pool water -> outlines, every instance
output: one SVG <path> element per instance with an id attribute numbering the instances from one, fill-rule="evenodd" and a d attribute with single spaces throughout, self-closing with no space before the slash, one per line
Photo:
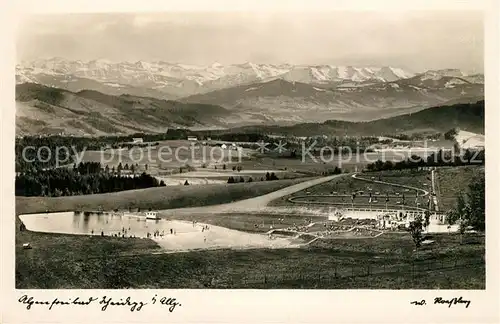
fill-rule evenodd
<path id="1" fill-rule="evenodd" d="M 265 234 L 248 233 L 212 225 L 179 220 L 148 220 L 138 217 L 115 213 L 88 213 L 61 212 L 55 213 L 28 214 L 19 216 L 29 231 L 80 235 L 111 236 L 145 238 L 150 234 L 150 238 L 156 241 L 160 246 L 169 251 L 187 251 L 195 249 L 206 249 L 229 248 L 239 249 L 252 248 L 287 248 L 300 247 L 299 243 L 290 238 L 270 237 Z M 203 228 L 208 225 L 208 229 Z M 158 235 L 154 236 L 155 231 Z"/>

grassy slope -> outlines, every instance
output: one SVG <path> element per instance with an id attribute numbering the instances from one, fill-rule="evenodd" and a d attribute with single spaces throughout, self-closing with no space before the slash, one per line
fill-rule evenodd
<path id="1" fill-rule="evenodd" d="M 337 120 L 329 120 L 323 123 L 306 123 L 289 126 L 253 126 L 242 128 L 244 130 L 259 130 L 263 132 L 301 136 L 308 136 L 321 134 L 340 135 L 379 135 L 393 133 L 415 132 L 417 130 L 421 130 L 439 132 L 445 132 L 452 128 L 456 127 L 473 132 L 480 133 L 484 133 L 484 101 L 480 101 L 472 104 L 460 104 L 448 106 L 441 106 L 425 109 L 418 112 L 384 119 L 380 119 L 368 122 L 359 122 L 359 123 Z"/>
<path id="2" fill-rule="evenodd" d="M 266 249 L 254 250 L 223 250 L 170 254 L 156 254 L 147 253 L 139 256 L 130 254 L 148 252 L 154 249 L 145 239 L 131 244 L 129 239 L 117 239 L 93 237 L 84 238 L 59 235 L 36 234 L 39 239 L 33 250 L 22 250 L 20 246 L 16 246 L 16 284 L 18 288 L 201 288 L 209 287 L 216 288 L 363 288 L 422 289 L 446 288 L 461 289 L 484 289 L 484 237 L 475 238 L 482 244 L 460 245 L 458 235 L 434 235 L 435 245 L 419 252 L 418 260 L 414 266 L 413 244 L 409 234 L 384 235 L 376 239 L 338 239 L 324 242 L 310 248 L 273 250 Z M 368 266 L 372 275 L 365 276 Z M 454 259 L 460 260 L 455 268 Z M 444 266 L 453 267 L 448 269 L 438 269 Z M 33 235 L 25 232 L 20 236 Z M 335 279 L 335 273 L 341 277 Z"/>
<path id="3" fill-rule="evenodd" d="M 184 125 L 182 126 L 219 125 L 218 117 L 225 116 L 228 112 L 223 108 L 215 105 L 189 104 L 152 98 L 126 95 L 107 95 L 97 91 L 85 90 L 76 93 L 66 90 L 30 83 L 16 85 L 16 102 L 24 103 L 18 106 L 18 114 L 25 115 L 22 120 L 17 120 L 18 129 L 24 133 L 52 133 L 56 132 L 77 133 L 83 128 L 92 134 L 101 134 L 134 133 L 138 131 L 161 132 L 165 130 L 165 126 Z M 37 118 L 33 118 L 33 113 L 37 114 Z M 40 125 L 40 119 L 44 124 Z"/>
<path id="4" fill-rule="evenodd" d="M 481 173 L 485 174 L 484 167 L 480 166 L 465 166 L 467 167 L 445 168 L 439 168 L 437 172 L 437 190 L 441 210 L 447 210 L 455 207 L 457 195 L 460 193 L 465 195 L 468 191 L 468 186 L 471 181 Z"/>
<path id="5" fill-rule="evenodd" d="M 48 211 L 53 212 L 75 210 L 96 210 L 100 208 L 104 210 L 139 208 L 167 209 L 176 208 L 211 205 L 231 202 L 262 195 L 303 181 L 307 178 L 295 179 L 246 183 L 228 184 L 218 184 L 198 186 L 172 186 L 133 190 L 111 193 L 91 195 L 59 197 L 16 197 L 16 214 L 36 213 Z"/>

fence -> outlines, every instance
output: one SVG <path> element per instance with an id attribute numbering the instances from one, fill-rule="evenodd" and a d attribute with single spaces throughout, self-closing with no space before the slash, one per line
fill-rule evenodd
<path id="1" fill-rule="evenodd" d="M 447 271 L 472 267 L 480 267 L 485 265 L 484 258 L 474 260 L 466 260 L 454 259 L 442 260 L 420 261 L 411 263 L 389 264 L 372 263 L 361 265 L 342 265 L 334 266 L 329 272 L 323 272 L 315 271 L 312 264 L 312 270 L 305 270 L 292 273 L 262 274 L 239 276 L 225 276 L 217 278 L 213 278 L 211 282 L 206 284 L 207 288 L 273 288 L 299 286 L 313 287 L 320 288 L 334 282 L 339 282 L 342 280 L 354 280 L 361 277 L 392 275 L 403 275 L 406 279 L 411 279 L 433 271 Z"/>

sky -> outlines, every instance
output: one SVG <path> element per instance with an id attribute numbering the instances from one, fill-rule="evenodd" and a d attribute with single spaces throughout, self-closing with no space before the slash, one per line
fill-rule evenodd
<path id="1" fill-rule="evenodd" d="M 458 68 L 468 72 L 483 72 L 483 17 L 481 11 L 433 11 L 382 12 L 331 11 L 327 12 L 246 12 L 188 12 L 144 14 L 84 14 L 44 15 L 32 16 L 19 26 L 17 41 L 17 60 L 30 60 L 53 57 L 87 61 L 95 59 L 105 59 L 113 61 L 162 61 L 187 64 L 209 65 L 215 62 L 226 64 L 250 62 L 276 64 L 319 64 L 369 66 L 388 66 L 401 67 L 416 72 L 432 69 Z"/>

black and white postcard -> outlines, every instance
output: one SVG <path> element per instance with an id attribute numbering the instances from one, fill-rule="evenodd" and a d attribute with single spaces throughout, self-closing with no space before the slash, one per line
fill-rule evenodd
<path id="1" fill-rule="evenodd" d="M 256 1 L 116 2 L 20 2 L 5 13 L 5 61 L 2 66 L 2 199 L 3 322 L 186 322 L 195 323 L 280 322 L 440 322 L 498 322 L 498 220 L 496 211 L 495 118 L 498 114 L 498 8 L 493 1 L 422 1 L 414 4 L 391 1 Z"/>

